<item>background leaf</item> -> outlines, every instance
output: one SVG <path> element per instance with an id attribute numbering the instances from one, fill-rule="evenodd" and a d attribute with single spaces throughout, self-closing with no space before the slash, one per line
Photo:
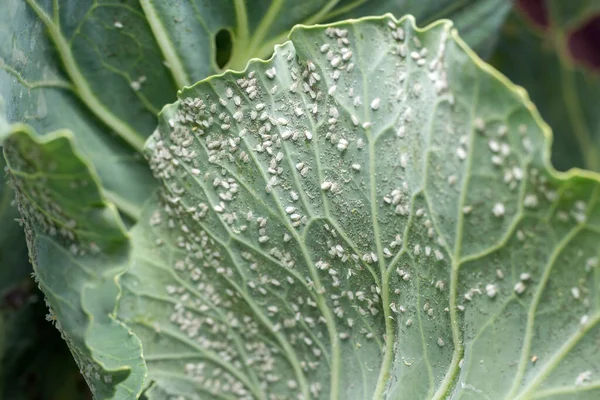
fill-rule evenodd
<path id="1" fill-rule="evenodd" d="M 180 92 L 178 102 L 162 110 L 160 124 L 148 143 L 150 163 L 162 185 L 161 196 L 148 206 L 133 232 L 133 263 L 120 280 L 123 290 L 117 315 L 141 339 L 152 385 L 147 398 L 281 399 L 286 398 L 460 398 L 465 399 L 594 398 L 599 394 L 600 287 L 599 280 L 600 182 L 597 175 L 581 172 L 560 175 L 549 167 L 549 131 L 524 93 L 469 51 L 447 21 L 417 30 L 412 19 L 387 16 L 312 28 L 297 28 L 268 62 L 251 61 L 246 71 L 212 77 Z"/>
<path id="2" fill-rule="evenodd" d="M 28 262 L 27 255 L 27 246 L 22 226 L 17 223 L 19 219 L 19 214 L 14 201 L 14 194 L 12 188 L 8 185 L 2 184 L 0 187 L 0 225 L 3 229 L 0 232 L 0 294 L 6 291 L 13 285 L 27 278 L 31 272 L 31 268 Z M 3 172 L 4 177 L 5 162 L 3 158 L 0 161 L 0 168 Z"/>
<path id="3" fill-rule="evenodd" d="M 68 345 L 95 398 L 135 399 L 139 396 L 146 373 L 140 341 L 113 316 L 119 291 L 115 277 L 126 269 L 129 258 L 129 242 L 123 225 L 113 205 L 106 203 L 99 189 L 97 176 L 73 149 L 72 136 L 66 132 L 57 132 L 38 139 L 26 125 L 13 125 L 10 135 L 4 142 L 4 153 L 16 192 L 19 209 L 24 221 L 30 256 L 33 263 L 36 278 L 50 308 L 49 320 L 53 321 Z M 77 189 L 78 199 L 74 201 L 70 194 Z"/>
<path id="4" fill-rule="evenodd" d="M 88 399 L 89 390 L 58 331 L 44 320 L 48 309 L 42 300 L 43 296 L 31 278 L 31 268 L 27 252 L 27 245 L 22 225 L 17 223 L 20 217 L 16 207 L 12 187 L 8 184 L 1 184 L 0 189 L 0 253 L 0 398 L 4 400 L 39 399 Z M 5 162 L 2 156 L 0 162 L 1 171 L 5 171 Z M 0 124 L 5 123 L 4 117 L 0 117 Z"/>
<path id="5" fill-rule="evenodd" d="M 145 163 L 135 149 L 141 149 L 145 138 L 152 132 L 156 112 L 175 95 L 175 87 L 170 82 L 168 70 L 162 65 L 162 59 L 144 19 L 126 4 L 102 4 L 89 9 L 93 4 L 61 2 L 61 9 L 53 10 L 51 1 L 47 6 L 31 2 L 9 0 L 6 13 L 1 15 L 0 65 L 5 72 L 0 75 L 2 94 L 5 100 L 8 123 L 22 122 L 28 123 L 41 133 L 67 128 L 75 133 L 75 144 L 93 164 L 101 179 L 105 193 L 120 206 L 120 210 L 131 217 L 137 217 L 142 203 L 155 187 Z M 125 16 L 133 19 L 128 32 L 122 32 L 114 26 L 114 21 Z M 149 82 L 136 92 L 130 84 L 143 73 Z M 128 135 L 132 136 L 132 148 L 119 137 Z M 60 32 L 57 25 L 60 18 Z M 47 25 L 51 27 L 49 36 Z"/>
<path id="6" fill-rule="evenodd" d="M 530 8 L 528 13 L 538 20 L 534 21 L 516 9 L 504 28 L 492 63 L 516 83 L 526 88 L 544 118 L 554 130 L 554 140 L 552 162 L 560 170 L 579 167 L 600 171 L 600 120 L 593 106 L 600 100 L 600 80 L 598 70 L 585 62 L 574 60 L 571 51 L 575 49 L 593 58 L 600 48 L 594 28 L 588 25 L 594 18 L 600 16 L 600 5 L 596 0 L 574 2 L 552 1 L 521 1 L 522 5 Z M 570 35 L 587 27 L 588 31 L 569 44 Z"/>
<path id="7" fill-rule="evenodd" d="M 47 309 L 37 288 L 27 273 L 27 278 L 19 282 L 15 282 L 9 289 L 0 292 L 1 297 L 0 305 L 0 397 L 4 400 L 32 400 L 39 399 L 58 400 L 65 399 L 82 400 L 91 399 L 87 385 L 58 331 L 44 319 Z M 25 271 L 29 272 L 31 266 L 27 265 Z"/>
<path id="8" fill-rule="evenodd" d="M 500 0 L 462 1 L 447 0 L 432 2 L 408 0 L 399 1 L 377 0 L 352 0 L 348 1 L 312 0 L 299 2 L 291 0 L 257 1 L 250 3 L 243 1 L 234 1 L 223 3 L 189 2 L 169 3 L 152 0 L 145 0 L 140 2 L 146 14 L 165 57 L 168 61 L 179 87 L 185 86 L 220 71 L 222 67 L 237 70 L 243 69 L 250 58 L 266 58 L 271 55 L 274 45 L 282 43 L 286 38 L 291 27 L 297 24 L 306 25 L 391 12 L 399 16 L 410 13 L 424 23 L 442 18 L 450 18 L 456 21 L 457 28 L 465 35 L 466 40 L 478 50 L 487 51 L 511 6 L 510 2 Z M 229 38 L 231 54 L 220 67 L 217 62 L 215 40 L 220 31 Z"/>

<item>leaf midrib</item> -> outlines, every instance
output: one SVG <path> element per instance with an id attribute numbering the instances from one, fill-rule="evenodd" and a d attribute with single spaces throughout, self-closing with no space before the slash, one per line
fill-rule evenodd
<path id="1" fill-rule="evenodd" d="M 374 400 L 381 398 L 385 392 L 390 373 L 390 366 L 392 362 L 395 338 L 390 311 L 389 286 L 389 274 L 386 267 L 381 238 L 381 232 L 378 219 L 379 207 L 377 196 L 376 178 L 377 176 L 375 162 L 376 158 L 375 151 L 375 146 L 376 138 L 373 136 L 372 127 L 365 128 L 365 135 L 368 141 L 369 161 L 369 192 L 370 201 L 372 226 L 378 259 L 379 270 L 381 282 L 381 290 L 382 308 L 384 320 L 386 337 L 384 342 L 385 346 L 383 353 L 383 359 L 380 368 L 380 372 L 373 395 Z M 371 114 L 369 110 L 370 98 L 368 91 L 367 73 L 361 73 L 363 93 L 362 92 L 363 104 L 363 112 L 366 118 Z M 357 39 L 355 46 L 358 60 L 365 60 L 361 55 L 361 42 Z M 352 25 L 355 38 L 361 37 L 356 33 L 356 26 Z M 361 63 L 361 72 L 365 70 Z"/>
<path id="2" fill-rule="evenodd" d="M 162 52 L 169 69 L 172 74 L 178 89 L 185 87 L 190 85 L 190 80 L 170 38 L 152 3 L 152 0 L 139 0 L 147 20 L 153 33 L 154 37 Z"/>
<path id="3" fill-rule="evenodd" d="M 475 134 L 474 129 L 474 123 L 476 106 L 480 93 L 480 79 L 478 75 L 473 90 L 473 100 L 469 115 L 469 121 L 468 156 L 465 167 L 463 180 L 457 210 L 458 219 L 456 228 L 454 253 L 449 255 L 451 259 L 451 268 L 449 290 L 449 311 L 452 336 L 454 349 L 452 358 L 446 374 L 438 389 L 432 399 L 438 400 L 448 395 L 451 387 L 458 377 L 459 371 L 459 363 L 463 356 L 464 351 L 457 312 L 458 277 L 460 266 L 460 259 L 464 226 L 465 215 L 462 211 L 466 200 L 469 185 L 474 153 L 473 147 Z"/>

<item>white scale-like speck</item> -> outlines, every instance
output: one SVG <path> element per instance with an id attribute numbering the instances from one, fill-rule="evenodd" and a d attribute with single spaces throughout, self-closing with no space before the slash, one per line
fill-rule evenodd
<path id="1" fill-rule="evenodd" d="M 380 98 L 377 98 L 373 99 L 370 105 L 371 109 L 374 110 L 378 110 L 380 105 Z"/>

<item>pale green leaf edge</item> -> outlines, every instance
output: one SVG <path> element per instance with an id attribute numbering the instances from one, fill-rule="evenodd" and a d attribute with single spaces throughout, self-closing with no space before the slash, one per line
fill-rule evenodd
<path id="1" fill-rule="evenodd" d="M 451 36 L 475 63 L 475 65 L 503 83 L 510 91 L 518 95 L 523 101 L 527 109 L 532 115 L 536 123 L 542 128 L 546 145 L 543 151 L 543 157 L 544 165 L 553 177 L 563 180 L 568 180 L 575 177 L 579 177 L 591 179 L 600 183 L 600 172 L 593 171 L 580 168 L 572 168 L 567 171 L 556 170 L 551 163 L 551 150 L 553 142 L 552 128 L 544 121 L 535 105 L 530 98 L 525 88 L 512 82 L 507 76 L 483 60 L 476 52 L 471 49 L 461 37 L 454 27 L 451 31 Z M 275 50 L 283 47 L 290 41 L 296 30 L 314 30 L 340 26 L 350 23 L 357 23 L 361 21 L 375 21 L 390 18 L 400 23 L 408 19 L 416 32 L 423 33 L 440 25 L 448 24 L 453 27 L 453 22 L 448 19 L 440 19 L 422 27 L 417 26 L 414 16 L 409 13 L 399 19 L 391 13 L 387 13 L 381 16 L 373 16 L 343 20 L 333 23 L 309 25 L 298 24 L 293 27 L 288 35 L 288 41 L 274 46 Z M 178 98 L 187 91 L 201 85 L 221 78 L 231 73 L 246 73 L 251 64 L 268 64 L 274 59 L 274 55 L 267 59 L 251 58 L 243 70 L 233 70 L 229 69 L 201 80 L 190 86 L 185 86 L 177 92 Z M 174 107 L 178 102 L 165 105 L 158 115 L 160 120 L 166 109 Z M 143 148 L 147 151 L 148 140 Z"/>

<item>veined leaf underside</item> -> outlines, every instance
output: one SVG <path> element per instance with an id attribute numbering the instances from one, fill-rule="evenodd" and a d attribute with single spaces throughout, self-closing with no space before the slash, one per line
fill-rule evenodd
<path id="1" fill-rule="evenodd" d="M 162 110 L 160 124 L 146 148 L 156 178 L 162 181 L 161 198 L 148 208 L 133 234 L 135 263 L 121 279 L 124 292 L 117 315 L 141 338 L 153 387 L 148 393 L 161 399 L 170 396 L 257 399 L 320 398 L 541 398 L 578 393 L 584 396 L 597 394 L 598 288 L 598 185 L 595 177 L 583 174 L 559 175 L 548 166 L 548 130 L 522 92 L 477 59 L 462 43 L 447 20 L 419 30 L 411 18 L 384 17 L 310 28 L 297 28 L 268 62 L 252 61 L 243 73 L 228 72 L 181 91 L 179 102 Z"/>

